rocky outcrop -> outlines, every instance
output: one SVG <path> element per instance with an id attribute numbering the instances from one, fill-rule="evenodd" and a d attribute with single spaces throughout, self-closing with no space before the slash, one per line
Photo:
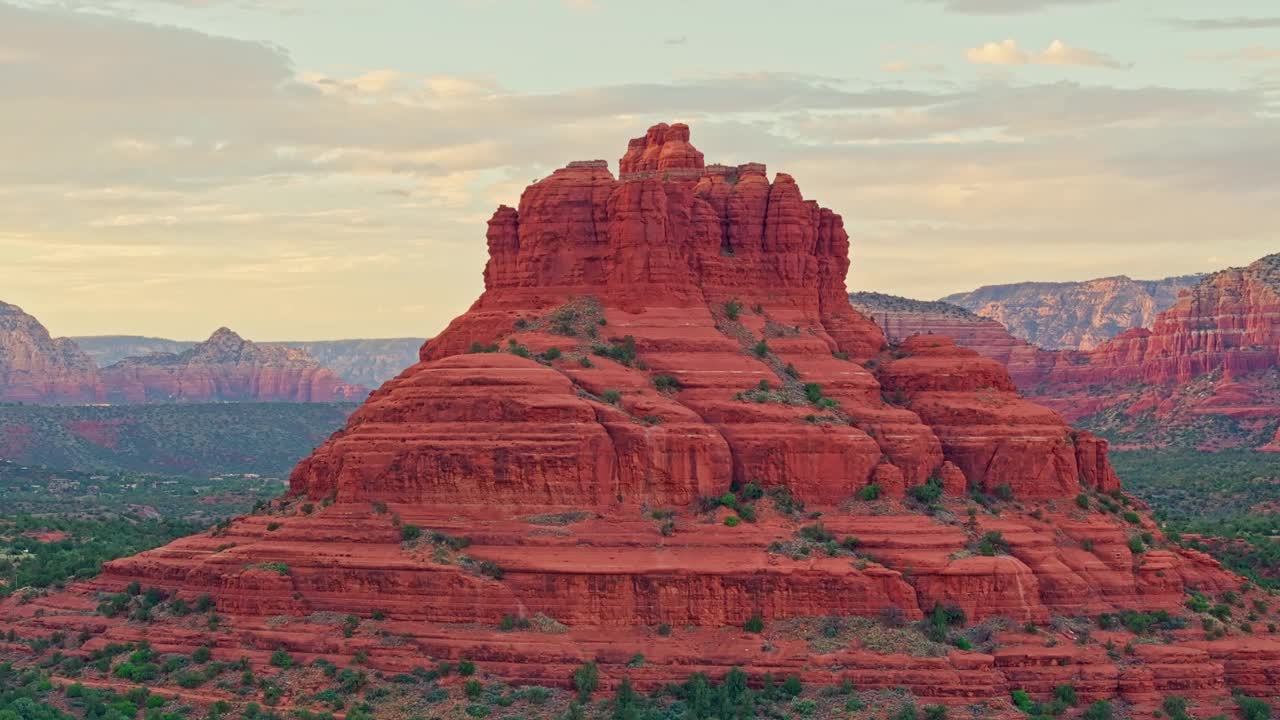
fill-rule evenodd
<path id="1" fill-rule="evenodd" d="M 1061 349 L 1090 350 L 1126 330 L 1152 326 L 1157 315 L 1176 303 L 1181 291 L 1195 286 L 1204 276 L 1189 275 L 1144 282 L 1120 276 L 1077 282 L 1037 283 L 1033 282 L 981 287 L 973 292 L 952 294 L 941 300 L 997 321 L 1017 337 L 1039 347 L 1052 350 Z"/>
<path id="2" fill-rule="evenodd" d="M 93 402 L 101 398 L 102 391 L 93 361 L 68 338 L 52 338 L 47 330 L 39 321 L 16 306 L 0 302 L 0 401 L 31 403 L 76 403 Z"/>
<path id="3" fill-rule="evenodd" d="M 999 653 L 877 644 L 881 631 L 841 633 L 843 625 L 891 629 L 952 604 L 971 620 L 1048 626 L 1053 618 L 1134 608 L 1176 610 L 1191 588 L 1215 595 L 1240 584 L 1211 559 L 1167 544 L 1149 522 L 1150 550 L 1129 523 L 1100 509 L 1104 492 L 1119 496 L 1103 442 L 1070 429 L 1056 413 L 1019 398 L 1004 367 L 942 338 L 919 338 L 888 346 L 878 326 L 852 309 L 847 298 L 848 239 L 838 215 L 803 197 L 794 179 L 780 173 L 770 183 L 761 165 L 704 166 L 684 127 L 660 125 L 629 144 L 621 181 L 600 161 L 573 163 L 527 189 L 518 208 L 500 207 L 489 223 L 485 292 L 467 312 L 421 348 L 421 360 L 373 393 L 347 424 L 293 470 L 289 495 L 261 513 L 107 566 L 100 578 L 57 595 L 4 605 L 4 618 L 29 632 L 95 627 L 89 649 L 143 635 L 160 652 L 212 641 L 214 654 L 263 666 L 274 649 L 397 673 L 465 656 L 491 678 L 565 686 L 573 669 L 593 659 L 609 686 L 626 676 L 647 690 L 700 671 L 796 674 L 813 683 L 909 688 L 927 700 L 957 705 L 1007 698 L 1012 686 L 1040 678 L 1089 677 L 1089 699 L 1153 692 L 1163 680 L 1130 676 L 1097 645 L 1057 649 L 1038 633 L 1003 639 Z M 88 616 L 94 593 L 116 591 L 134 581 L 192 599 L 208 594 L 219 616 L 219 633 L 165 614 L 146 626 Z M 1161 660 L 1202 677 L 1195 697 L 1225 702 L 1226 688 L 1253 677 L 1276 643 L 1264 643 L 1259 655 L 1220 662 L 1204 651 Z M 740 628 L 752 619 L 768 627 L 833 618 L 838 640 L 821 653 L 784 629 L 762 639 Z"/>
<path id="4" fill-rule="evenodd" d="M 850 294 L 850 303 L 861 313 L 876 322 L 882 328 L 889 343 L 898 343 L 916 335 L 936 335 L 952 338 L 956 344 L 970 349 L 1005 366 L 1018 388 L 1032 388 L 1057 361 L 1057 356 L 1016 337 L 997 321 L 978 315 L 958 306 L 939 301 L 922 301 L 878 293 L 862 292 Z"/>
<path id="5" fill-rule="evenodd" d="M 206 341 L 178 354 L 162 353 L 129 358 L 102 369 L 100 374 L 106 400 L 113 403 L 240 401 L 328 402 L 361 398 L 368 390 L 341 381 L 333 372 L 323 367 L 303 351 L 276 346 L 255 344 L 221 327 Z"/>

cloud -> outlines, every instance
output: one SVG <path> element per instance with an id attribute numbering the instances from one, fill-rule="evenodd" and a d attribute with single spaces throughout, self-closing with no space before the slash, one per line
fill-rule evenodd
<path id="1" fill-rule="evenodd" d="M 1015 40 L 1008 39 L 1001 42 L 988 42 L 980 46 L 966 50 L 965 56 L 971 63 L 980 64 L 1012 66 L 1032 64 L 1041 65 L 1069 65 L 1102 67 L 1114 69 L 1129 67 L 1106 54 L 1094 51 L 1072 47 L 1057 39 L 1053 40 L 1044 51 L 1038 52 L 1023 50 Z"/>
<path id="2" fill-rule="evenodd" d="M 1058 7 L 1083 6 L 1109 3 L 1115 0 L 917 0 L 940 5 L 948 12 L 977 15 L 1000 14 L 1012 14 L 1038 12 Z"/>
<path id="3" fill-rule="evenodd" d="M 669 46 L 682 46 L 687 44 L 687 36 L 683 35 L 673 36 L 664 39 L 663 44 Z"/>
<path id="4" fill-rule="evenodd" d="M 1241 17 L 1192 19 L 1182 18 L 1173 18 L 1166 21 L 1169 25 L 1182 29 L 1203 31 L 1226 30 L 1242 30 L 1276 28 L 1280 28 L 1280 16 L 1273 16 L 1269 17 Z"/>

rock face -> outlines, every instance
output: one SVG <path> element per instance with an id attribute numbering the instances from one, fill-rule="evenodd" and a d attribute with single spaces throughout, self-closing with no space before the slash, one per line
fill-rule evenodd
<path id="1" fill-rule="evenodd" d="M 327 402 L 360 398 L 367 390 L 344 382 L 301 350 L 253 343 L 224 328 L 220 328 L 206 341 L 178 354 L 164 353 L 128 358 L 102 369 L 100 373 L 106 401 L 114 403 L 241 401 Z"/>
<path id="2" fill-rule="evenodd" d="M 347 663 L 359 653 L 374 668 L 396 673 L 465 655 L 490 677 L 564 686 L 576 666 L 595 659 L 608 685 L 627 675 L 642 688 L 736 666 L 833 685 L 847 679 L 865 688 L 906 687 L 926 699 L 957 705 L 1003 698 L 1022 685 L 1044 698 L 1056 684 L 1088 677 L 1084 698 L 1147 697 L 1170 685 L 1156 675 L 1132 676 L 1097 645 L 1057 647 L 1038 635 L 1006 640 L 997 653 L 946 651 L 920 658 L 853 639 L 819 655 L 795 637 L 760 638 L 737 628 L 755 616 L 767 624 L 824 617 L 917 620 L 939 605 L 954 605 L 973 621 L 995 618 L 1045 625 L 1054 617 L 1133 609 L 1177 609 L 1191 588 L 1215 595 L 1240 583 L 1204 555 L 1166 545 L 1148 520 L 1142 526 L 1157 547 L 1138 553 L 1129 523 L 1097 510 L 1102 493 L 1119 493 L 1103 441 L 1071 430 L 1056 413 L 1020 398 L 1004 366 L 940 337 L 915 338 L 888 348 L 878 326 L 852 309 L 847 298 L 848 241 L 840 216 L 804 198 L 791 176 L 766 177 L 763 165 L 704 166 L 683 125 L 659 125 L 629 144 L 618 180 L 603 161 L 575 162 L 526 189 L 518 208 L 500 207 L 489 223 L 485 292 L 467 312 L 421 348 L 421 361 L 375 391 L 347 424 L 293 470 L 290 493 L 267 512 L 109 565 L 102 576 L 65 594 L 2 606 L 23 633 L 97 626 L 88 649 L 142 635 L 160 652 L 212 641 L 214 655 L 263 665 L 272 649 Z M 208 593 L 226 631 L 210 635 L 178 620 L 136 625 L 84 615 L 94 591 L 116 591 L 134 581 L 194 598 Z M 1280 655 L 1280 644 L 1261 640 L 1255 654 L 1237 658 L 1228 647 L 1193 647 L 1161 661 L 1198 680 L 1187 694 L 1224 703 L 1228 686 L 1270 683 L 1261 667 Z M 346 631 L 322 619 L 349 614 L 386 624 Z M 494 632 L 504 617 L 538 621 L 528 631 Z M 999 512 L 975 511 L 965 523 L 970 493 Z M 642 671 L 626 666 L 638 652 L 651 660 Z"/>
<path id="3" fill-rule="evenodd" d="M 1152 326 L 1157 316 L 1176 302 L 1181 291 L 1195 286 L 1203 277 L 1193 275 L 1167 278 L 1155 281 L 1140 281 L 1121 276 L 1078 282 L 1052 283 L 1023 283 L 983 287 L 971 292 L 952 295 L 942 300 L 999 322 L 1015 336 L 1041 348 L 1091 350 L 1107 340 L 1127 330 Z"/>
<path id="4" fill-rule="evenodd" d="M 32 403 L 71 403 L 94 402 L 101 397 L 102 392 L 92 360 L 67 338 L 52 338 L 47 330 L 39 321 L 16 306 L 0 302 L 0 401 Z"/>

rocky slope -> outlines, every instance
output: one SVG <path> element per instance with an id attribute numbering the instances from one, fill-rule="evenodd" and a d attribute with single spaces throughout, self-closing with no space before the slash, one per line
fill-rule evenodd
<path id="1" fill-rule="evenodd" d="M 327 402 L 359 399 L 368 389 L 347 383 L 301 350 L 269 345 L 260 345 L 244 339 L 227 328 L 220 328 L 206 340 L 178 354 L 164 353 L 128 358 L 102 369 L 100 374 L 107 401 L 114 403 L 241 401 Z"/>
<path id="2" fill-rule="evenodd" d="M 322 341 L 264 341 L 260 344 L 296 348 L 304 351 L 323 366 L 335 372 L 346 382 L 367 387 L 375 387 L 393 377 L 416 359 L 423 338 L 375 338 Z M 110 336 L 85 336 L 71 338 L 102 368 L 129 357 L 158 353 L 180 354 L 194 346 L 196 342 L 137 336 L 114 335 Z"/>
<path id="3" fill-rule="evenodd" d="M 0 401 L 32 403 L 69 403 L 92 402 L 101 397 L 101 389 L 92 360 L 67 338 L 52 338 L 47 330 L 39 321 L 16 306 L 0 302 Z"/>
<path id="4" fill-rule="evenodd" d="M 995 320 L 1007 328 L 1013 335 L 1041 348 L 1090 350 L 1126 330 L 1151 326 L 1157 315 L 1176 303 L 1180 292 L 1197 284 L 1203 276 L 1174 277 L 1153 281 L 1140 281 L 1121 276 L 1078 282 L 1043 283 L 1032 282 L 982 287 L 969 293 L 957 293 L 941 300 Z"/>
<path id="5" fill-rule="evenodd" d="M 189 653 L 196 644 L 264 671 L 274 650 L 397 673 L 467 658 L 483 678 L 564 686 L 582 663 L 594 661 L 607 687 L 628 676 L 639 689 L 742 666 L 757 684 L 765 673 L 872 689 L 902 688 L 925 700 L 1009 715 L 1012 688 L 1045 700 L 1057 685 L 1072 684 L 1086 701 L 1110 697 L 1150 708 L 1169 692 L 1187 696 L 1200 708 L 1225 708 L 1229 687 L 1270 693 L 1280 678 L 1280 641 L 1207 636 L 1198 624 L 1119 654 L 1136 629 L 1079 636 L 1063 616 L 1157 609 L 1178 613 L 1189 592 L 1237 592 L 1240 582 L 1206 556 L 1170 545 L 1139 513 L 1126 522 L 1106 443 L 1071 429 L 1057 413 L 1020 398 L 1002 365 L 941 337 L 912 338 L 889 349 L 876 325 L 850 308 L 845 283 L 850 247 L 840 216 L 804 197 L 790 175 L 766 176 L 764 165 L 706 166 L 685 125 L 661 125 L 630 142 L 616 179 L 605 161 L 575 161 L 525 190 L 518 208 L 500 207 L 489 223 L 485 293 L 421 352 L 421 360 L 373 393 L 348 423 L 293 471 L 290 495 L 263 512 L 150 552 L 110 563 L 101 577 L 63 593 L 0 605 L 0 630 L 16 625 L 21 635 L 89 630 L 83 651 L 146 637 L 154 651 Z M 130 622 L 111 608 L 96 616 L 97 592 L 118 592 L 132 582 L 214 605 L 218 621 L 160 610 Z M 985 627 L 981 649 L 942 634 L 932 645 L 912 646 L 905 625 L 937 609 Z M 794 624 L 834 623 L 820 650 Z M 285 703 L 307 706 L 310 696 L 285 682 Z"/>

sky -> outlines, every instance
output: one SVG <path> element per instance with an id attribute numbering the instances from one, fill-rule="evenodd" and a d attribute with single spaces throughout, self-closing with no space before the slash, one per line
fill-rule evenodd
<path id="1" fill-rule="evenodd" d="M 1083 279 L 1121 274 L 1145 279 L 1238 266 L 1280 249 L 1280 6 L 1272 0 L 795 0 L 67 0 L 0 0 L 0 300 L 20 305 L 58 335 L 139 334 L 198 340 L 224 324 L 253 339 L 431 336 L 482 292 L 486 221 L 498 204 L 515 205 L 525 185 L 574 159 L 608 158 L 614 170 L 628 140 L 655 122 L 686 122 L 708 162 L 761 162 L 795 177 L 805 195 L 842 214 L 852 242 L 849 287 L 930 299 L 992 283 Z"/>

